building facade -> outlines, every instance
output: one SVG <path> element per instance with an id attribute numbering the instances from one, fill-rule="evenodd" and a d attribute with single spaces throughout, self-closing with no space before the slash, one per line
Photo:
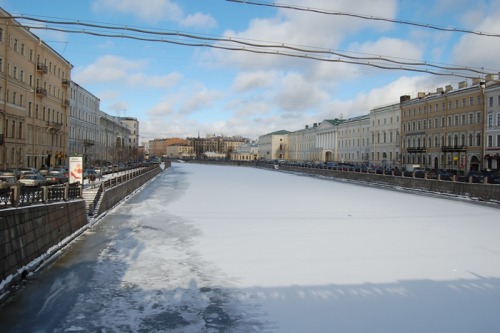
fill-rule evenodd
<path id="1" fill-rule="evenodd" d="M 475 79 L 469 87 L 464 80 L 455 91 L 451 85 L 437 89 L 435 93 L 419 93 L 417 98 L 402 97 L 401 102 L 402 139 L 401 143 L 402 155 L 402 164 L 418 164 L 426 168 L 451 170 L 456 173 L 464 173 L 470 170 L 480 170 L 483 158 L 483 134 L 485 89 L 484 82 Z"/>
<path id="2" fill-rule="evenodd" d="M 500 82 L 495 82 L 486 82 L 486 104 L 485 133 L 484 169 L 488 169 L 498 171 L 500 170 Z"/>
<path id="3" fill-rule="evenodd" d="M 69 84 L 72 65 L 65 59 L 36 36 L 23 27 L 6 12 L 0 9 L 0 68 L 0 168 L 34 167 L 66 165 L 68 156 L 68 130 Z"/>
<path id="4" fill-rule="evenodd" d="M 116 164 L 129 162 L 131 158 L 129 154 L 130 151 L 129 140 L 130 131 L 128 126 L 117 117 L 112 116 L 102 111 L 99 111 L 99 140 L 97 150 L 97 159 L 103 163 L 109 163 Z"/>
<path id="5" fill-rule="evenodd" d="M 371 165 L 386 168 L 390 168 L 401 167 L 400 158 L 400 114 L 401 112 L 399 103 L 388 105 L 375 108 L 370 111 L 370 134 L 371 140 L 370 155 Z"/>
<path id="6" fill-rule="evenodd" d="M 289 158 L 288 154 L 289 150 L 289 131 L 284 130 L 280 130 L 260 136 L 258 140 L 259 148 L 259 160 L 288 160 Z"/>
<path id="7" fill-rule="evenodd" d="M 350 118 L 338 124 L 337 129 L 338 137 L 337 150 L 338 162 L 345 163 L 370 165 L 372 161 L 370 158 L 370 115 L 367 114 L 362 116 Z"/>
<path id="8" fill-rule="evenodd" d="M 100 127 L 99 118 L 100 99 L 95 96 L 84 88 L 71 80 L 70 85 L 70 96 L 69 129 L 69 152 L 70 156 L 83 156 L 84 165 L 90 165 L 97 161 L 100 149 L 99 140 Z"/>
<path id="9" fill-rule="evenodd" d="M 305 128 L 292 132 L 288 132 L 287 137 L 288 141 L 288 145 L 284 146 L 287 148 L 287 152 L 281 155 L 287 156 L 287 159 L 294 161 L 312 161 L 314 158 L 314 153 L 316 141 L 317 123 L 315 127 L 314 123 L 313 126 L 306 125 Z M 261 140 L 259 137 L 259 145 L 261 145 Z M 260 146 L 259 151 L 259 155 L 262 148 Z"/>
<path id="10" fill-rule="evenodd" d="M 166 138 L 162 139 L 158 139 L 150 140 L 148 144 L 149 148 L 148 149 L 148 155 L 151 156 L 162 157 L 166 154 L 167 148 L 168 146 L 176 144 L 179 145 L 191 145 L 191 141 L 189 140 L 178 138 Z"/>
<path id="11" fill-rule="evenodd" d="M 191 159 L 195 157 L 193 148 L 191 145 L 183 144 L 185 145 L 179 144 L 173 144 L 166 147 L 166 153 L 164 154 L 167 158 L 174 159 Z"/>
<path id="12" fill-rule="evenodd" d="M 337 126 L 344 120 L 336 119 L 331 120 L 325 120 L 320 123 L 317 127 L 315 135 L 315 144 L 313 160 L 322 162 L 337 161 L 338 159 L 337 142 L 338 144 L 337 135 Z"/>
<path id="13" fill-rule="evenodd" d="M 129 128 L 128 145 L 128 150 L 127 154 L 129 159 L 133 161 L 137 161 L 140 155 L 139 152 L 139 138 L 140 140 L 139 131 L 139 122 L 137 118 L 131 117 L 119 117 L 117 118 Z"/>

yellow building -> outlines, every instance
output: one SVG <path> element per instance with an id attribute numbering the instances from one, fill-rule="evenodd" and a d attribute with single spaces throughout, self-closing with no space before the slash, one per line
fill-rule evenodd
<path id="1" fill-rule="evenodd" d="M 6 12 L 0 9 L 0 78 L 0 168 L 38 167 L 44 166 L 66 165 L 68 153 L 68 124 L 69 90 L 70 74 L 72 66 L 69 62 L 31 32 L 23 27 Z"/>
<path id="2" fill-rule="evenodd" d="M 164 155 L 168 158 L 172 159 L 185 158 L 194 158 L 195 156 L 193 147 L 189 145 L 185 144 L 174 144 L 166 147 L 166 152 Z"/>
<path id="3" fill-rule="evenodd" d="M 401 96 L 401 142 L 402 164 L 418 164 L 429 169 L 446 169 L 461 173 L 465 173 L 470 170 L 481 170 L 484 135 L 484 102 L 485 90 L 484 82 L 475 79 L 469 87 L 466 81 L 460 83 L 458 89 L 454 90 L 451 85 L 438 89 L 432 93 L 419 93 L 417 98 L 411 99 L 407 96 Z"/>

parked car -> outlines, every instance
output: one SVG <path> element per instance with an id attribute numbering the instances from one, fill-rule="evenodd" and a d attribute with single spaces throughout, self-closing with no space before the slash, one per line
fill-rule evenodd
<path id="1" fill-rule="evenodd" d="M 471 171 L 467 174 L 466 179 L 466 181 L 474 183 L 481 183 L 483 180 L 483 176 L 481 173 L 473 171 Z"/>
<path id="2" fill-rule="evenodd" d="M 414 177 L 417 178 L 426 178 L 426 171 L 424 170 L 417 170 L 415 171 L 414 172 Z"/>
<path id="3" fill-rule="evenodd" d="M 94 174 L 96 178 L 100 178 L 101 176 L 101 174 L 94 169 L 84 169 L 83 176 L 84 179 L 87 179 L 90 174 Z"/>
<path id="4" fill-rule="evenodd" d="M 487 177 L 487 182 L 490 184 L 500 184 L 500 173 L 498 172 L 485 172 L 483 173 L 484 177 Z"/>
<path id="5" fill-rule="evenodd" d="M 17 169 L 12 168 L 10 169 L 6 169 L 0 170 L 0 173 L 1 175 L 12 176 L 16 177 L 18 179 L 20 178 L 21 174 L 19 170 Z"/>
<path id="6" fill-rule="evenodd" d="M 27 173 L 20 176 L 22 177 L 18 180 L 22 183 L 27 187 L 35 187 L 46 186 L 48 183 L 46 179 L 46 178 L 39 174 L 30 174 Z"/>
<path id="7" fill-rule="evenodd" d="M 48 183 L 48 185 L 54 185 L 63 184 L 67 182 L 68 182 L 68 176 L 61 172 L 57 171 L 50 171 L 45 177 Z"/>
<path id="8" fill-rule="evenodd" d="M 0 175 L 0 189 L 8 189 L 13 186 L 23 186 L 23 184 L 18 181 L 16 177 L 12 176 L 10 176 Z"/>
<path id="9" fill-rule="evenodd" d="M 437 173 L 437 179 L 439 179 L 445 181 L 451 181 L 452 179 L 452 175 L 451 175 L 445 170 L 439 170 Z"/>
<path id="10" fill-rule="evenodd" d="M 21 175 L 27 173 L 39 173 L 39 170 L 36 168 L 31 168 L 27 167 L 25 168 L 20 168 L 19 171 Z"/>

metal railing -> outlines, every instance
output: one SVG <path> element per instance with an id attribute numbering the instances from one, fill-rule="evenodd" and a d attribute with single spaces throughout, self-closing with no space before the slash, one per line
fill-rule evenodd
<path id="1" fill-rule="evenodd" d="M 15 207 L 22 207 L 37 204 L 41 204 L 66 201 L 81 199 L 82 197 L 82 191 L 80 186 L 69 185 L 67 184 L 62 186 L 52 186 L 32 188 L 14 186 L 7 189 L 0 189 L 0 209 Z"/>

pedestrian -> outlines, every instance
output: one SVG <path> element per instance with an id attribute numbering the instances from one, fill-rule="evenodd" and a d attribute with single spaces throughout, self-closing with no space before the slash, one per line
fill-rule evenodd
<path id="1" fill-rule="evenodd" d="M 91 188 L 94 188 L 95 186 L 95 182 L 96 178 L 95 174 L 91 173 L 89 175 L 89 180 L 91 184 Z"/>

